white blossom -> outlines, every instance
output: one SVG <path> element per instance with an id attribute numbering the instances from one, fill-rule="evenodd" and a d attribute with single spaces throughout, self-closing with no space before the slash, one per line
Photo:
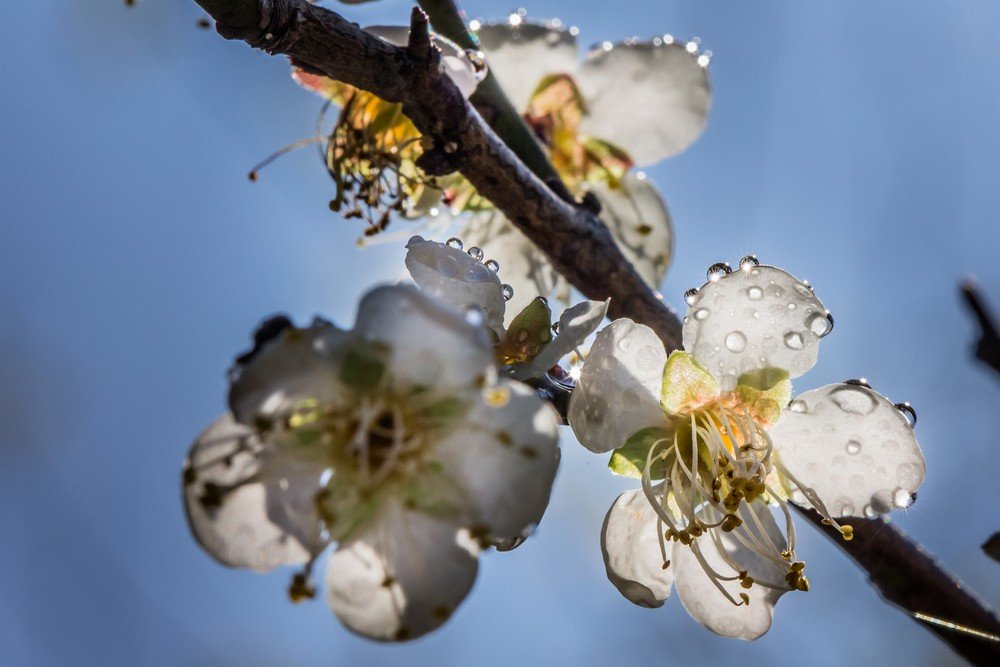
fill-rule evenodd
<path id="1" fill-rule="evenodd" d="M 585 362 L 569 408 L 569 421 L 581 443 L 593 452 L 614 451 L 609 467 L 616 473 L 641 479 L 642 489 L 623 493 L 608 512 L 601 541 L 609 578 L 627 599 L 644 606 L 661 606 L 674 584 L 686 609 L 699 623 L 724 636 L 753 639 L 767 632 L 776 600 L 788 590 L 809 590 L 803 562 L 798 560 L 788 499 L 814 508 L 849 541 L 853 529 L 838 522 L 838 517 L 873 517 L 907 505 L 924 478 L 925 464 L 913 432 L 915 414 L 908 404 L 894 404 L 860 380 L 833 384 L 791 398 L 791 378 L 804 374 L 815 364 L 820 341 L 832 330 L 832 319 L 809 285 L 783 271 L 746 257 L 736 272 L 721 264 L 711 268 L 707 284 L 686 294 L 688 309 L 683 328 L 684 350 L 668 355 L 651 328 L 619 318 L 599 333 Z M 770 506 L 778 507 L 783 531 Z"/>
<path id="2" fill-rule="evenodd" d="M 543 516 L 558 463 L 557 414 L 525 384 L 497 376 L 488 332 L 452 306 L 410 285 L 376 287 L 362 299 L 354 329 L 344 330 L 322 320 L 300 329 L 283 320 L 273 321 L 256 336 L 254 350 L 238 359 L 230 378 L 229 411 L 205 430 L 192 446 L 184 472 L 184 498 L 191 530 L 208 553 L 226 565 L 264 571 L 282 565 L 305 564 L 288 591 L 295 600 L 313 596 L 310 574 L 314 560 L 331 542 L 336 544 L 327 569 L 327 597 L 334 612 L 350 630 L 374 639 L 388 641 L 415 638 L 441 626 L 469 592 L 477 573 L 477 556 L 483 547 L 519 539 Z"/>

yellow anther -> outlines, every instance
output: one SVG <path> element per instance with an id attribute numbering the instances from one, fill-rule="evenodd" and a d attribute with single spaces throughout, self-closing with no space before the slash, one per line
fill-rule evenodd
<path id="1" fill-rule="evenodd" d="M 806 564 L 802 561 L 796 561 L 790 564 L 790 570 L 793 572 L 802 572 L 804 569 Z"/>
<path id="2" fill-rule="evenodd" d="M 742 520 L 734 514 L 727 514 L 723 519 L 720 527 L 723 532 L 729 532 L 743 524 Z"/>
<path id="3" fill-rule="evenodd" d="M 797 580 L 796 585 L 796 589 L 803 592 L 807 592 L 810 588 L 810 586 L 808 578 L 804 576 L 800 576 Z"/>
<path id="4" fill-rule="evenodd" d="M 663 562 L 662 569 L 664 570 L 668 569 L 671 563 L 670 559 Z"/>
<path id="5" fill-rule="evenodd" d="M 748 606 L 750 602 L 750 599 L 748 594 L 744 593 L 739 593 L 739 596 L 741 600 L 743 605 Z"/>
<path id="6" fill-rule="evenodd" d="M 847 541 L 851 541 L 853 538 L 853 527 L 849 525 L 845 525 L 840 527 L 840 531 L 844 540 Z"/>

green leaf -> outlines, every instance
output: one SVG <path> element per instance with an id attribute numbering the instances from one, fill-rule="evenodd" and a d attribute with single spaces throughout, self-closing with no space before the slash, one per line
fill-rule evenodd
<path id="1" fill-rule="evenodd" d="M 650 448 L 668 438 L 672 438 L 671 434 L 665 429 L 661 427 L 651 427 L 642 430 L 631 436 L 622 447 L 614 450 L 608 464 L 609 469 L 615 474 L 631 478 L 641 478 L 645 467 Z M 656 480 L 664 478 L 663 463 L 654 462 L 651 466 L 651 479 Z"/>
<path id="2" fill-rule="evenodd" d="M 690 355 L 683 351 L 675 351 L 669 357 L 664 369 L 661 399 L 661 404 L 664 409 L 673 414 L 685 414 L 718 397 L 719 393 L 718 383 L 710 373 Z"/>

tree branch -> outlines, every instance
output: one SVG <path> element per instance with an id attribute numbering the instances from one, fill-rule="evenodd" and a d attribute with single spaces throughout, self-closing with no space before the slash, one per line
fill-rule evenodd
<path id="1" fill-rule="evenodd" d="M 977 358 L 1000 374 L 1000 335 L 995 320 L 978 288 L 975 280 L 969 279 L 962 284 L 961 292 L 967 306 L 976 318 L 980 328 L 980 336 L 977 342 L 975 352 Z"/>
<path id="2" fill-rule="evenodd" d="M 273 55 L 287 54 L 295 64 L 399 103 L 421 133 L 434 142 L 421 166 L 442 173 L 457 169 L 519 229 L 548 256 L 557 270 L 590 299 L 611 299 L 610 317 L 627 316 L 654 329 L 669 351 L 680 347 L 680 324 L 676 315 L 648 288 L 617 247 L 608 230 L 591 210 L 565 200 L 538 177 L 552 167 L 531 169 L 493 132 L 447 77 L 440 75 L 436 50 L 425 57 L 426 16 L 413 12 L 414 35 L 408 48 L 395 47 L 367 33 L 335 13 L 302 0 L 196 0 L 216 20 L 218 33 L 229 39 L 240 39 Z M 836 543 L 862 567 L 885 599 L 903 608 L 918 620 L 965 657 L 977 663 L 998 664 L 1000 643 L 953 628 L 928 623 L 928 618 L 982 632 L 1000 635 L 1000 625 L 995 616 L 920 548 L 892 526 L 877 520 L 853 520 L 855 540 L 846 543 L 837 536 Z M 454 22 L 457 12 L 452 2 L 423 2 L 434 12 L 439 31 L 454 38 L 461 37 Z M 493 105 L 504 98 L 502 90 L 486 88 L 480 106 L 500 111 L 491 119 L 510 118 L 517 111 Z M 559 378 L 558 387 L 540 387 L 564 405 L 568 379 Z M 819 522 L 813 513 L 805 512 L 810 521 Z M 523 149 L 519 139 L 510 140 Z"/>

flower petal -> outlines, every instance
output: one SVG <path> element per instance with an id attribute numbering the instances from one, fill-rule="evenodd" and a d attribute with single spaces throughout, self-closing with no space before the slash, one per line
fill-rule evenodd
<path id="1" fill-rule="evenodd" d="M 650 179 L 630 171 L 622 178 L 620 187 L 612 188 L 604 183 L 593 183 L 589 187 L 599 199 L 602 206 L 600 217 L 610 229 L 619 247 L 651 288 L 657 288 L 662 281 L 672 259 L 674 238 L 671 216 L 659 191 Z"/>
<path id="2" fill-rule="evenodd" d="M 541 251 L 522 233 L 501 214 L 494 210 L 466 217 L 465 225 L 455 233 L 464 240 L 467 246 L 479 246 L 485 253 L 484 257 L 493 259 L 500 264 L 499 274 L 500 280 L 513 288 L 512 298 L 507 302 L 507 313 L 518 314 L 537 296 L 549 297 L 564 281 Z"/>
<path id="3" fill-rule="evenodd" d="M 913 430 L 905 415 L 883 396 L 864 386 L 842 383 L 825 386 L 799 395 L 784 412 L 770 434 L 780 461 L 802 484 L 812 489 L 833 516 L 872 516 L 885 513 L 895 507 L 905 507 L 924 479 L 925 463 Z"/>
<path id="4" fill-rule="evenodd" d="M 683 328 L 683 347 L 715 375 L 724 390 L 734 389 L 739 375 L 764 368 L 785 369 L 792 378 L 802 375 L 815 365 L 821 338 L 831 331 L 832 323 L 823 305 L 808 285 L 781 269 L 747 262 L 744 267 L 707 283 L 688 301 L 689 305 Z"/>
<path id="5" fill-rule="evenodd" d="M 225 565 L 267 571 L 278 566 L 303 563 L 322 549 L 319 522 L 306 520 L 304 512 L 294 511 L 287 501 L 287 492 L 294 486 L 308 488 L 309 477 L 286 478 L 276 475 L 262 476 L 262 465 L 257 453 L 261 446 L 254 439 L 251 430 L 225 415 L 214 422 L 200 434 L 192 446 L 185 464 L 183 495 L 189 527 L 201 546 L 212 556 Z M 318 474 L 312 480 L 314 490 L 318 485 Z"/>
<path id="6" fill-rule="evenodd" d="M 355 332 L 367 341 L 383 343 L 389 347 L 389 378 L 397 390 L 405 392 L 417 387 L 431 387 L 444 392 L 477 388 L 493 368 L 492 350 L 485 328 L 473 324 L 451 306 L 408 285 L 389 285 L 375 288 L 366 294 L 359 306 Z"/>
<path id="7" fill-rule="evenodd" d="M 628 152 L 636 164 L 652 164 L 683 150 L 699 136 L 706 126 L 711 100 L 711 89 L 707 68 L 700 65 L 696 56 L 679 43 L 666 43 L 642 42 L 615 46 L 609 50 L 599 49 L 590 54 L 579 69 L 577 81 L 589 108 L 581 123 L 581 132 L 614 144 Z"/>
<path id="8" fill-rule="evenodd" d="M 678 415 L 686 414 L 719 397 L 719 387 L 714 377 L 690 355 L 682 350 L 675 350 L 668 358 L 664 371 L 661 397 L 660 402 L 664 409 L 671 413 Z"/>
<path id="9" fill-rule="evenodd" d="M 624 492 L 618 497 L 606 516 L 602 529 L 601 544 L 608 578 L 625 598 L 637 605 L 650 608 L 660 607 L 669 596 L 673 580 L 673 572 L 669 567 L 664 569 L 665 558 L 659 543 L 657 515 L 641 490 Z"/>
<path id="10" fill-rule="evenodd" d="M 304 399 L 314 399 L 336 406 L 343 398 L 343 389 L 335 380 L 336 357 L 338 352 L 351 338 L 350 334 L 325 321 L 318 321 L 304 330 L 289 325 L 265 340 L 260 336 L 267 323 L 255 335 L 255 349 L 239 358 L 230 372 L 231 386 L 228 399 L 230 408 L 237 421 L 253 426 L 259 419 L 272 419 L 290 410 Z"/>
<path id="11" fill-rule="evenodd" d="M 700 563 L 691 547 L 676 542 L 674 546 L 672 564 L 678 594 L 686 610 L 695 620 L 719 635 L 742 639 L 755 639 L 766 633 L 770 626 L 775 603 L 787 590 L 778 590 L 755 584 L 749 591 L 742 588 L 739 581 L 720 581 L 721 586 L 737 601 L 742 592 L 750 596 L 750 605 L 736 606 L 720 592 Z M 707 564 L 722 576 L 732 577 L 739 573 L 726 559 L 736 564 L 756 580 L 784 584 L 785 568 L 748 549 L 735 535 L 746 528 L 741 527 L 730 533 L 715 530 L 698 538 L 696 543 Z M 785 549 L 786 542 L 767 505 L 759 500 L 753 502 L 753 509 L 774 544 Z M 745 506 L 740 509 L 741 516 L 746 516 L 749 511 Z M 720 551 L 719 543 L 726 554 L 725 559 Z M 713 534 L 718 537 L 719 545 L 713 539 Z"/>
<path id="12" fill-rule="evenodd" d="M 460 249 L 414 236 L 407 244 L 406 266 L 413 280 L 425 291 L 440 297 L 464 310 L 467 306 L 477 306 L 486 313 L 487 326 L 495 330 L 502 327 L 506 303 L 504 299 L 499 278 L 481 262 Z"/>
<path id="13" fill-rule="evenodd" d="M 567 355 L 582 345 L 588 336 L 598 328 L 606 315 L 609 301 L 585 301 L 563 311 L 558 324 L 558 334 L 531 362 L 514 367 L 513 378 L 522 380 L 541 375 Z"/>
<path id="14" fill-rule="evenodd" d="M 662 343 L 650 328 L 624 318 L 616 320 L 598 334 L 582 369 L 576 388 L 572 393 L 568 414 L 569 422 L 582 445 L 596 453 L 606 452 L 622 446 L 632 434 L 647 427 L 661 425 L 664 421 L 664 414 L 659 402 L 661 385 L 666 356 Z"/>
<path id="15" fill-rule="evenodd" d="M 366 530 L 342 544 L 329 560 L 327 574 L 327 595 L 330 606 L 339 619 L 352 631 L 369 638 L 384 641 L 398 641 L 417 638 L 437 628 L 448 619 L 472 588 L 478 569 L 477 554 L 469 539 L 462 539 L 464 533 L 450 522 L 419 512 L 405 510 L 397 500 L 390 500 Z"/>
<path id="16" fill-rule="evenodd" d="M 432 37 L 434 44 L 441 50 L 441 68 L 453 81 L 467 100 L 474 92 L 477 86 L 486 76 L 485 69 L 477 68 L 463 49 L 458 46 L 453 42 L 435 33 Z M 406 46 L 409 38 L 409 26 L 391 26 L 378 25 L 368 26 L 364 29 L 385 41 L 398 46 Z"/>
<path id="17" fill-rule="evenodd" d="M 497 387 L 489 390 L 490 398 L 475 405 L 460 425 L 445 439 L 437 445 L 436 454 L 448 477 L 467 491 L 466 505 L 471 510 L 473 533 L 492 541 L 513 539 L 538 523 L 545 511 L 560 457 L 558 447 L 558 418 L 551 406 L 537 396 L 533 390 L 520 382 L 501 380 Z"/>
<path id="18" fill-rule="evenodd" d="M 526 111 L 530 99 L 536 88 L 546 75 L 562 73 L 573 73 L 580 63 L 575 34 L 548 22 L 536 22 L 518 17 L 516 25 L 509 21 L 491 22 L 480 27 L 477 33 L 490 70 L 496 77 L 516 109 L 520 112 Z"/>

